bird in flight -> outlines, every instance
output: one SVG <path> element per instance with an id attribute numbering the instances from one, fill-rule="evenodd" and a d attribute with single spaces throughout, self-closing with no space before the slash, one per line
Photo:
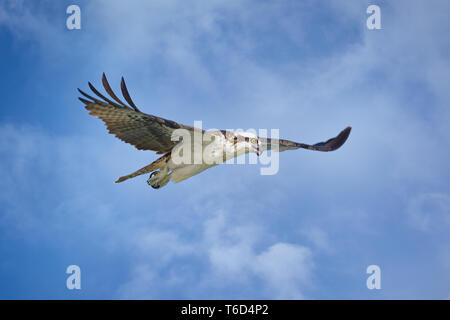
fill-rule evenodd
<path id="1" fill-rule="evenodd" d="M 267 150 L 278 151 L 293 150 L 301 148 L 318 151 L 332 151 L 341 147 L 347 139 L 352 127 L 347 127 L 334 138 L 312 145 L 280 139 L 265 138 L 246 132 L 235 132 L 224 130 L 208 131 L 185 125 L 169 120 L 141 112 L 135 105 L 130 96 L 122 76 L 121 89 L 123 97 L 128 104 L 119 99 L 112 90 L 103 72 L 102 83 L 110 98 L 103 95 L 89 82 L 89 87 L 97 97 L 93 97 L 79 89 L 78 90 L 84 97 L 79 98 L 84 104 L 90 115 L 100 118 L 106 126 L 109 132 L 121 140 L 134 146 L 139 150 L 150 150 L 163 155 L 150 164 L 130 174 L 121 177 L 115 182 L 119 183 L 143 174 L 150 173 L 147 183 L 156 190 L 163 187 L 171 180 L 178 183 L 216 165 L 244 154 L 252 152 L 258 155 Z M 206 135 L 210 135 L 208 139 L 201 138 L 196 140 L 196 136 Z"/>

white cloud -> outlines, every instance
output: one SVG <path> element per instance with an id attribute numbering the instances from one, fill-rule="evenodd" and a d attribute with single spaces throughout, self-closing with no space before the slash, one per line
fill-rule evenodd
<path id="1" fill-rule="evenodd" d="M 240 298 L 260 297 L 274 299 L 299 299 L 305 297 L 304 290 L 311 286 L 314 267 L 311 250 L 304 246 L 280 242 L 265 247 L 264 235 L 268 232 L 256 226 L 235 224 L 230 219 L 231 212 L 224 213 L 218 212 L 215 216 L 204 223 L 202 238 L 188 241 L 180 241 L 175 234 L 166 231 L 144 234 L 129 241 L 127 246 L 131 248 L 139 244 L 139 251 L 134 256 L 139 266 L 130 271 L 129 280 L 118 289 L 118 295 L 122 298 L 144 297 L 149 298 L 164 298 L 166 289 L 178 291 L 176 297 L 193 298 L 225 298 L 221 292 L 235 288 L 241 288 L 253 283 L 256 288 L 262 288 L 262 293 L 252 287 L 232 293 L 231 297 Z M 197 265 L 201 259 L 204 264 Z M 193 261 L 196 266 L 192 269 Z M 178 290 L 182 286 L 184 290 Z"/>
<path id="2" fill-rule="evenodd" d="M 256 273 L 260 275 L 262 281 L 268 281 L 271 290 L 275 291 L 277 299 L 298 299 L 303 298 L 303 287 L 311 283 L 313 265 L 312 260 L 312 254 L 309 248 L 302 246 L 285 243 L 276 243 L 260 254 L 255 257 L 253 268 Z"/>
<path id="3" fill-rule="evenodd" d="M 225 275 L 226 279 L 232 283 L 238 279 L 247 280 L 256 276 L 264 291 L 263 297 L 283 299 L 299 299 L 304 297 L 303 290 L 311 284 L 313 267 L 312 254 L 309 248 L 299 245 L 280 242 L 270 245 L 261 251 L 262 230 L 258 230 L 253 227 L 234 226 L 225 222 L 224 216 L 219 214 L 205 224 L 205 232 L 212 235 L 213 241 L 210 241 L 211 236 L 207 237 L 207 243 L 213 243 L 208 249 L 213 275 L 220 278 Z"/>

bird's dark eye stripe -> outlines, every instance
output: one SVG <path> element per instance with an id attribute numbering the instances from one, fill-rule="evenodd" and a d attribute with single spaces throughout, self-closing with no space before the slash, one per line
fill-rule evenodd
<path id="1" fill-rule="evenodd" d="M 249 139 L 248 137 L 247 137 L 245 137 L 245 141 L 247 141 L 248 143 Z"/>

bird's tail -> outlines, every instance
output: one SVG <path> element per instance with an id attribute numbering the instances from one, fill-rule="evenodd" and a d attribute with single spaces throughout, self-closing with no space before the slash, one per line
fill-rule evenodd
<path id="1" fill-rule="evenodd" d="M 115 183 L 119 183 L 134 177 L 154 171 L 159 169 L 163 169 L 165 166 L 170 157 L 170 152 L 159 158 L 150 164 L 128 175 L 123 176 L 118 179 Z"/>

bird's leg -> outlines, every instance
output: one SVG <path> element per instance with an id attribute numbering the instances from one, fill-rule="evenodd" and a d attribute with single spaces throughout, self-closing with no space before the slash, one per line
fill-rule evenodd
<path id="1" fill-rule="evenodd" d="M 158 184 L 159 184 L 159 188 L 164 187 L 170 180 L 171 173 L 170 173 L 168 174 L 167 174 L 160 180 Z"/>
<path id="2" fill-rule="evenodd" d="M 157 189 L 164 186 L 168 183 L 169 179 L 168 171 L 169 171 L 167 167 L 165 167 L 165 168 L 161 170 L 155 171 L 151 173 L 147 182 L 152 188 Z"/>

